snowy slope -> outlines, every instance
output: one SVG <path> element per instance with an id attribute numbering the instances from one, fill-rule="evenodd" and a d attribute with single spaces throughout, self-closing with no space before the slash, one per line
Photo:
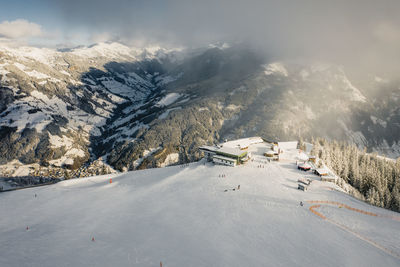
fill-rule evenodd
<path id="1" fill-rule="evenodd" d="M 234 168 L 214 165 L 202 161 L 187 165 L 131 172 L 122 175 L 104 176 L 64 181 L 55 185 L 0 194 L 0 266 L 159 266 L 161 260 L 164 266 L 400 266 L 400 218 L 399 214 L 371 206 L 356 200 L 343 193 L 333 184 L 313 181 L 308 192 L 297 191 L 297 179 L 306 175 L 295 168 L 294 157 L 297 151 L 287 151 L 281 162 L 266 163 L 260 154 L 266 149 L 260 143 L 253 148 L 254 161 Z M 343 203 L 350 207 L 380 215 L 373 216 L 335 205 L 320 204 L 319 208 L 312 201 L 328 200 Z M 328 218 L 324 220 L 309 210 L 313 206 L 313 210 Z M 231 190 L 240 184 L 240 190 Z M 299 205 L 300 200 L 305 203 L 303 207 Z M 309 178 L 318 178 L 309 174 Z"/>

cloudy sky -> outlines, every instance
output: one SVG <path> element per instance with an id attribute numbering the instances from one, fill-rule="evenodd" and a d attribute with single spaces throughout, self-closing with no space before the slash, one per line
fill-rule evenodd
<path id="1" fill-rule="evenodd" d="M 199 1 L 181 0 L 112 0 L 38 0 L 34 1 L 12 0 L 0 0 L 2 5 L 0 12 L 0 41 L 14 43 L 26 43 L 45 46 L 89 44 L 104 41 L 119 41 L 127 44 L 139 46 L 149 44 L 158 44 L 166 46 L 200 46 L 219 41 L 238 42 L 246 42 L 273 55 L 286 57 L 357 58 L 366 63 L 379 60 L 400 62 L 400 0 L 340 0 L 330 1 L 319 0 L 277 1 L 261 0 L 203 0 Z"/>

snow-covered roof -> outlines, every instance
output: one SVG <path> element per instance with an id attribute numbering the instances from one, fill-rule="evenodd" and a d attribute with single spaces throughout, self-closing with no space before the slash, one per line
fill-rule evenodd
<path id="1" fill-rule="evenodd" d="M 296 149 L 298 144 L 298 141 L 291 141 L 287 142 L 278 142 L 278 144 L 279 148 L 284 149 Z"/>
<path id="2" fill-rule="evenodd" d="M 305 151 L 306 153 L 310 153 L 313 147 L 313 144 L 305 142 L 304 143 L 305 147 Z"/>
<path id="3" fill-rule="evenodd" d="M 250 137 L 248 138 L 244 138 L 226 142 L 220 145 L 223 145 L 223 147 L 240 148 L 246 148 L 253 144 L 262 143 L 264 142 L 262 138 L 260 137 Z"/>
<path id="4" fill-rule="evenodd" d="M 305 163 L 298 166 L 301 166 L 299 167 L 306 168 L 311 168 L 311 166 L 309 164 Z"/>
<path id="5" fill-rule="evenodd" d="M 216 151 L 218 152 L 217 153 L 227 154 L 239 157 L 248 152 L 245 150 L 240 150 L 239 148 L 225 147 L 225 146 Z"/>
<path id="6" fill-rule="evenodd" d="M 295 157 L 299 160 L 304 160 L 305 161 L 309 159 L 309 157 L 304 153 L 300 153 Z"/>
<path id="7" fill-rule="evenodd" d="M 276 153 L 272 150 L 268 150 L 267 152 L 264 153 L 271 155 L 274 155 Z"/>
<path id="8" fill-rule="evenodd" d="M 200 150 L 204 150 L 208 151 L 215 152 L 220 149 L 219 147 L 215 146 L 203 146 L 199 147 Z"/>
<path id="9" fill-rule="evenodd" d="M 320 174 L 326 173 L 327 175 L 329 172 L 330 171 L 325 168 L 319 168 L 315 170 Z"/>

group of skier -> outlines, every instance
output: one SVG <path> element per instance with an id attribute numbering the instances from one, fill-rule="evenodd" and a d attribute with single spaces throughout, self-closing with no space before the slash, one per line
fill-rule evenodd
<path id="1" fill-rule="evenodd" d="M 238 186 L 232 189 L 230 189 L 230 190 L 234 191 L 239 190 L 240 190 L 240 185 L 238 185 Z M 225 192 L 229 191 L 229 189 L 224 189 L 226 190 L 223 191 Z"/>

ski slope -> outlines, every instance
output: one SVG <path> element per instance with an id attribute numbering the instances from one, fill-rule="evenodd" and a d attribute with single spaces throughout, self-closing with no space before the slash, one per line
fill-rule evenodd
<path id="1" fill-rule="evenodd" d="M 299 171 L 295 164 L 296 151 L 285 151 L 286 155 L 282 161 L 267 163 L 261 155 L 264 150 L 261 143 L 251 147 L 254 160 L 237 167 L 218 166 L 202 161 L 186 165 L 64 181 L 54 185 L 3 193 L 0 194 L 0 266 L 160 266 L 160 262 L 166 266 L 328 266 L 400 266 L 400 214 L 368 205 L 343 193 L 333 184 L 318 181 L 316 176 Z M 297 189 L 297 179 L 303 177 L 315 178 L 306 193 Z M 325 219 L 315 214 L 311 209 L 323 215 Z M 331 205 L 327 201 L 344 204 Z M 304 206 L 298 204 L 303 200 Z"/>

